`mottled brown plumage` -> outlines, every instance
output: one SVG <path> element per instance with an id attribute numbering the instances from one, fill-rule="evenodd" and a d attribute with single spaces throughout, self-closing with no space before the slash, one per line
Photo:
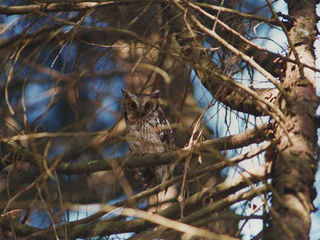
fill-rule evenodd
<path id="1" fill-rule="evenodd" d="M 127 139 L 129 146 L 130 152 L 134 154 L 159 153 L 169 151 L 173 148 L 173 139 L 172 130 L 169 123 L 164 114 L 164 113 L 159 104 L 160 91 L 155 91 L 150 94 L 134 94 L 124 88 L 122 91 L 124 96 L 122 101 L 123 111 L 126 123 L 127 133 Z M 155 168 L 144 168 L 140 169 L 141 174 L 145 181 L 151 181 L 156 180 L 156 183 L 160 183 L 169 178 L 168 170 L 168 166 L 159 166 Z"/>

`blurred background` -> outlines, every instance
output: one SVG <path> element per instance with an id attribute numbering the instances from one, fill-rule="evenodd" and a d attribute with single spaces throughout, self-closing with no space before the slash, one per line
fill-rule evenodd
<path id="1" fill-rule="evenodd" d="M 17 218 L 20 222 L 36 228 L 44 229 L 56 224 L 68 223 L 85 218 L 99 211 L 101 203 L 113 204 L 126 199 L 129 193 L 136 194 L 142 190 L 140 181 L 133 170 L 118 168 L 107 171 L 72 173 L 61 173 L 52 166 L 62 163 L 78 163 L 126 156 L 128 152 L 124 120 L 121 111 L 122 87 L 136 93 L 149 93 L 158 88 L 161 92 L 161 103 L 174 131 L 175 145 L 180 149 L 187 144 L 197 119 L 204 113 L 201 120 L 202 140 L 213 139 L 239 133 L 269 121 L 269 117 L 257 117 L 232 110 L 216 100 L 200 81 L 190 62 L 202 59 L 188 59 L 190 36 L 184 33 L 184 18 L 177 14 L 167 1 L 102 1 L 95 6 L 74 10 L 76 1 L 18 1 L 2 0 L 2 6 L 15 6 L 42 5 L 43 9 L 21 9 L 21 13 L 13 14 L 4 12 L 0 16 L 0 126 L 1 148 L 0 209 L 5 209 L 14 195 L 20 194 L 10 205 L 9 209 L 19 209 Z M 273 85 L 238 57 L 217 44 L 212 38 L 200 33 L 197 37 L 202 44 L 202 51 L 228 76 L 252 88 L 268 88 Z M 250 20 L 230 14 L 221 14 L 221 19 L 252 42 L 275 53 L 284 54 L 287 44 L 284 35 L 278 28 L 262 22 Z M 242 173 L 243 168 L 262 165 L 265 156 L 261 154 L 237 166 L 212 172 L 189 186 L 189 195 L 209 186 L 215 186 Z M 265 0 L 232 0 L 218 1 L 212 0 L 203 2 L 265 17 L 272 17 Z M 244 220 L 231 222 L 224 231 L 220 225 L 211 227 L 225 233 L 235 233 L 248 240 L 263 228 L 262 220 Z M 248 204 L 245 200 L 226 212 L 242 215 L 252 215 L 251 205 L 259 205 L 264 201 L 259 197 Z M 317 211 L 313 216 L 311 239 L 316 239 L 320 234 L 319 215 Z M 223 155 L 229 158 L 255 148 L 256 144 L 249 147 L 223 151 Z M 229 33 L 217 27 L 217 32 L 241 49 L 242 45 Z M 202 163 L 196 162 L 190 170 L 213 164 L 216 159 L 203 156 Z M 287 10 L 283 1 L 274 1 L 274 9 L 286 15 Z M 209 26 L 213 22 L 199 13 L 194 13 L 204 25 Z M 50 3 L 65 3 L 54 10 L 45 7 Z M 114 239 L 130 238 L 132 234 L 121 235 L 109 234 Z M 146 209 L 146 199 L 136 206 Z M 182 174 L 183 167 L 178 165 L 176 174 Z M 65 203 L 79 207 L 67 209 Z M 4 230 L 3 236 L 15 238 Z M 133 220 L 124 217 L 122 221 Z M 78 238 L 88 239 L 90 235 Z M 211 8 L 210 13 L 217 13 Z M 319 206 L 319 199 L 314 204 Z"/>

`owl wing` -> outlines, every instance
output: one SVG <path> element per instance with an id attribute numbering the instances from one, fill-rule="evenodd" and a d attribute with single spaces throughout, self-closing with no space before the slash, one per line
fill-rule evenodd
<path id="1" fill-rule="evenodd" d="M 160 107 L 159 110 L 159 114 L 158 121 L 160 132 L 160 140 L 168 146 L 168 149 L 172 149 L 174 147 L 174 143 L 173 132 L 169 122 L 165 116 L 165 115 L 162 109 Z"/>

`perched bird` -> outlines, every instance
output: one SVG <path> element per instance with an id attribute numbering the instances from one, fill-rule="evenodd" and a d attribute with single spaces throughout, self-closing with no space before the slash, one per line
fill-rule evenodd
<path id="1" fill-rule="evenodd" d="M 129 149 L 132 154 L 161 153 L 169 151 L 174 147 L 172 130 L 168 121 L 166 118 L 164 113 L 159 104 L 160 92 L 158 89 L 150 94 L 136 94 L 132 93 L 126 89 L 122 89 L 123 97 L 122 104 L 123 114 L 125 119 L 127 132 L 127 140 L 129 145 Z M 146 167 L 139 169 L 139 174 L 145 183 L 161 183 L 169 178 L 169 173 L 167 164 L 162 166 L 158 166 L 154 168 L 150 167 Z"/>

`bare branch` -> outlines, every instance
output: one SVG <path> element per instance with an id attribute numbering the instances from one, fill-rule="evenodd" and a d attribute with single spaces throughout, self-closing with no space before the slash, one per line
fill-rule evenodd
<path id="1" fill-rule="evenodd" d="M 129 156 L 110 159 L 99 160 L 95 160 L 87 162 L 73 163 L 62 163 L 58 166 L 57 171 L 64 174 L 87 173 L 113 169 L 113 166 L 118 166 L 130 168 L 135 168 L 143 166 L 151 166 L 167 164 L 171 162 L 176 162 L 186 157 L 190 153 L 190 149 L 186 148 L 183 149 L 160 154 L 146 154 L 142 156 Z M 263 125 L 262 127 L 251 129 L 237 135 L 205 141 L 197 144 L 194 146 L 195 151 L 215 151 L 215 153 L 212 157 L 219 161 L 223 160 L 225 158 L 216 150 L 225 150 L 244 146 L 263 141 L 266 139 L 268 125 Z"/>
<path id="2" fill-rule="evenodd" d="M 244 193 L 238 193 L 231 196 L 231 195 L 248 186 L 248 183 L 252 184 L 260 181 L 265 176 L 263 171 L 254 176 L 249 176 L 249 178 L 240 178 L 236 181 L 224 182 L 212 189 L 206 189 L 195 194 L 187 199 L 185 203 L 185 210 L 197 206 L 201 208 L 203 199 L 209 197 L 222 198 L 221 200 L 206 208 L 206 213 L 220 211 L 226 206 L 230 206 L 236 202 L 252 198 L 256 192 L 262 193 L 263 191 L 267 190 L 266 186 L 262 186 Z M 99 236 L 127 232 L 139 232 L 146 228 L 153 226 L 144 220 L 138 219 L 125 222 L 114 220 L 110 220 L 89 224 L 83 224 L 93 220 L 92 215 L 90 217 L 73 222 L 67 224 L 68 233 L 69 237 Z M 45 230 L 41 230 L 17 223 L 15 223 L 15 229 L 20 235 L 25 236 L 24 240 L 31 239 L 42 239 L 44 235 L 48 239 L 55 239 L 54 233 L 53 233 L 51 228 Z M 176 219 L 179 215 L 180 207 L 180 203 L 175 203 L 168 208 L 159 212 L 158 214 L 167 218 L 171 218 Z M 6 218 L 2 218 L 2 222 L 0 218 L 0 225 L 9 230 L 10 226 Z M 64 225 L 56 226 L 57 234 L 63 236 Z M 102 212 L 97 216 L 101 216 Z M 163 229 L 162 227 L 159 231 Z"/>
<path id="3" fill-rule="evenodd" d="M 6 6 L 0 5 L 0 14 L 9 15 L 25 14 L 32 13 L 36 11 L 48 12 L 79 11 L 89 10 L 95 8 L 116 5 L 121 5 L 125 4 L 141 2 L 142 1 L 127 0 L 122 1 L 102 1 L 98 2 L 92 1 L 81 1 L 77 2 L 73 1 L 69 2 L 65 2 L 43 3 L 26 5 L 16 6 Z"/>

